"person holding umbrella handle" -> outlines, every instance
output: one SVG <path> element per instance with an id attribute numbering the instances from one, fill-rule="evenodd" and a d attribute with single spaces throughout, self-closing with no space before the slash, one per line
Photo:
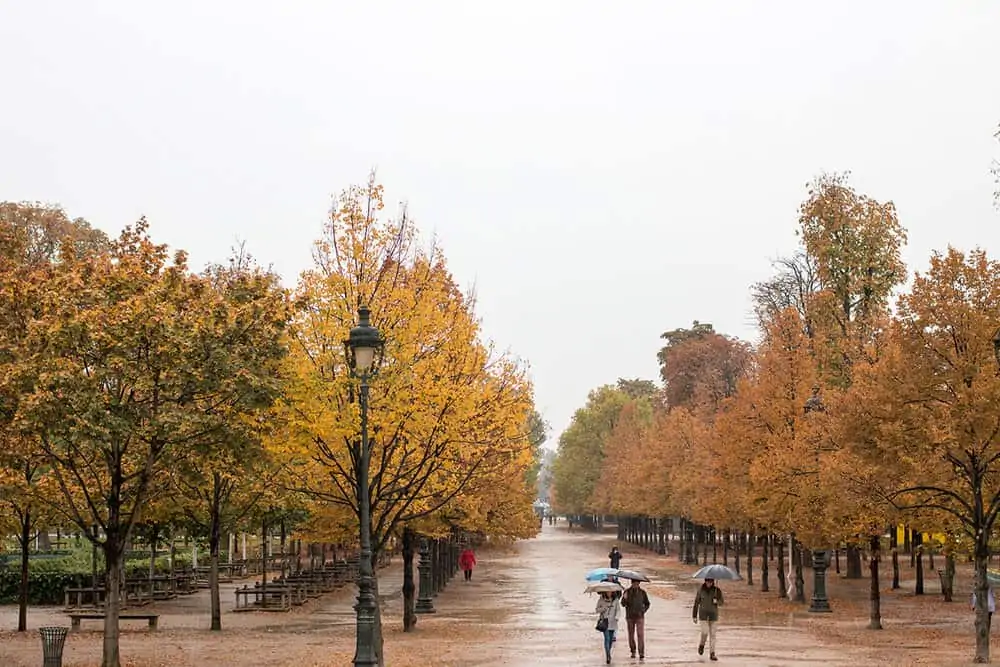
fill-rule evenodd
<path id="1" fill-rule="evenodd" d="M 700 625 L 700 640 L 698 648 L 698 654 L 703 655 L 707 637 L 709 643 L 710 661 L 717 661 L 716 650 L 716 626 L 719 616 L 719 607 L 724 604 L 724 598 L 720 589 L 716 586 L 714 579 L 706 578 L 698 590 L 695 597 L 692 614 L 694 623 Z"/>

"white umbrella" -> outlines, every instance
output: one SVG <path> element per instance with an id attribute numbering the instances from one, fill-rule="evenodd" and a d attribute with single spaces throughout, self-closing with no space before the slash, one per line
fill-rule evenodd
<path id="1" fill-rule="evenodd" d="M 588 585 L 584 592 L 589 593 L 617 592 L 621 592 L 623 589 L 621 585 L 615 582 L 609 581 L 602 581 L 600 582 L 596 582 Z"/>

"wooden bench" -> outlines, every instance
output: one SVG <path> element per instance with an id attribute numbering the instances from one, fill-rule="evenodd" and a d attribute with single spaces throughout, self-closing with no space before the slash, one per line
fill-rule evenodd
<path id="1" fill-rule="evenodd" d="M 123 612 L 119 614 L 119 620 L 147 620 L 149 628 L 156 631 L 159 614 L 135 612 Z M 105 619 L 105 614 L 98 612 L 77 612 L 68 614 L 71 621 L 71 630 L 77 630 L 80 628 L 81 620 L 101 620 Z"/>
<path id="2" fill-rule="evenodd" d="M 92 587 L 64 587 L 65 609 L 85 608 L 87 607 L 95 609 L 104 605 L 104 595 L 105 591 L 103 587 L 94 588 Z M 90 604 L 84 604 L 84 598 L 90 598 Z"/>

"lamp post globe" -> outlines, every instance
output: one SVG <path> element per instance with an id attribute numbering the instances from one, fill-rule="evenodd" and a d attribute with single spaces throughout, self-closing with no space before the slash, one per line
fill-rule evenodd
<path id="1" fill-rule="evenodd" d="M 379 332 L 370 322 L 370 309 L 363 304 L 358 311 L 358 325 L 351 329 L 348 338 L 345 342 L 345 351 L 351 372 L 358 377 L 363 377 L 373 374 L 377 370 L 376 357 L 383 349 L 384 341 Z"/>
<path id="2" fill-rule="evenodd" d="M 369 477 L 371 457 L 371 446 L 368 435 L 368 418 L 369 380 L 377 372 L 384 341 L 376 328 L 371 325 L 369 307 L 362 305 L 358 311 L 358 325 L 351 329 L 348 339 L 344 342 L 346 359 L 352 376 L 360 379 L 359 401 L 360 405 L 361 441 L 354 445 L 353 457 L 357 464 L 356 476 L 357 484 L 355 490 L 358 510 L 360 551 L 356 610 L 356 652 L 353 663 L 354 667 L 377 667 L 379 661 L 376 632 L 377 601 L 375 597 L 374 567 L 372 561 L 371 524 L 371 504 L 369 494 Z"/>

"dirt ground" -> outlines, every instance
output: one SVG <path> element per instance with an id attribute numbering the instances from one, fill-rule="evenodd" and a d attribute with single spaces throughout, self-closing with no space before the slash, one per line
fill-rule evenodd
<path id="1" fill-rule="evenodd" d="M 585 571 L 604 565 L 614 535 L 568 533 L 563 525 L 545 526 L 541 536 L 506 550 L 482 552 L 471 584 L 455 579 L 434 601 L 436 614 L 421 616 L 415 633 L 401 632 L 400 562 L 379 572 L 386 629 L 386 659 L 389 667 L 433 666 L 440 667 L 574 667 L 603 664 L 601 636 L 593 630 L 595 599 L 583 593 Z M 828 581 L 833 614 L 810 615 L 804 607 L 759 591 L 759 563 L 755 563 L 755 587 L 743 582 L 724 583 L 727 602 L 718 635 L 720 663 L 747 667 L 905 665 L 970 665 L 973 645 L 972 618 L 967 602 L 970 577 L 966 566 L 960 566 L 955 602 L 945 604 L 938 593 L 937 577 L 929 567 L 925 597 L 913 596 L 913 571 L 902 562 L 903 588 L 893 593 L 885 576 L 882 631 L 868 631 L 868 580 L 849 581 L 831 573 Z M 192 667 L 250 665 L 262 667 L 349 667 L 353 653 L 353 589 L 344 588 L 286 613 L 232 613 L 233 585 L 223 586 L 223 633 L 208 632 L 208 592 L 150 606 L 161 614 L 158 631 L 149 633 L 143 621 L 124 621 L 121 645 L 124 664 L 134 667 Z M 708 665 L 707 656 L 696 655 L 697 629 L 689 614 L 695 584 L 689 578 L 694 568 L 624 544 L 624 566 L 645 570 L 654 581 L 646 585 L 654 600 L 647 619 L 647 665 Z M 0 606 L 0 667 L 35 667 L 42 662 L 38 626 L 69 624 L 59 608 L 31 608 L 27 635 L 9 632 L 16 624 L 16 608 Z M 70 633 L 64 655 L 64 667 L 97 667 L 101 653 L 100 623 L 85 621 L 82 631 Z M 630 664 L 624 634 L 616 647 L 614 663 Z M 771 569 L 771 587 L 776 590 L 775 570 Z"/>

